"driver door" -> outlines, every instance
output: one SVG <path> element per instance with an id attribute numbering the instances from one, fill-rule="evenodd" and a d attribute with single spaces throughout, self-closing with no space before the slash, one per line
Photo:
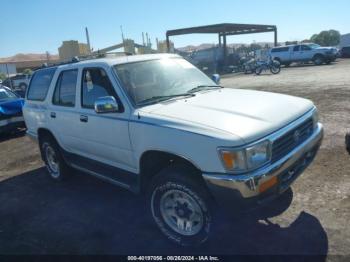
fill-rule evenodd
<path id="1" fill-rule="evenodd" d="M 117 93 L 111 77 L 108 73 L 108 68 L 96 67 L 83 68 L 80 87 L 80 98 L 79 121 L 77 124 L 79 127 L 79 133 L 81 142 L 79 146 L 79 155 L 106 165 L 131 171 L 135 171 L 135 162 L 131 150 L 131 145 L 129 137 L 129 124 L 128 119 L 129 113 L 129 109 L 124 106 Z M 106 96 L 113 96 L 119 104 L 119 112 L 99 114 L 94 111 L 94 104 L 96 99 Z"/>

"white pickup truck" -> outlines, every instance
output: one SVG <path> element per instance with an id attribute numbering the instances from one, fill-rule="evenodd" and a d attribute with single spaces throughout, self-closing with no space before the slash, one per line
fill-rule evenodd
<path id="1" fill-rule="evenodd" d="M 205 241 L 216 224 L 215 215 L 217 205 L 233 211 L 263 203 L 282 194 L 312 161 L 316 154 L 323 138 L 323 127 L 318 121 L 316 108 L 310 100 L 279 94 L 221 87 L 188 62 L 177 55 L 159 54 L 82 61 L 38 70 L 33 76 L 26 94 L 24 114 L 29 136 L 38 141 L 43 159 L 51 177 L 57 181 L 65 178 L 77 169 L 137 193 L 147 193 L 150 214 L 162 232 L 170 239 L 182 245 L 194 245 Z"/>
<path id="2" fill-rule="evenodd" d="M 291 45 L 272 48 L 270 52 L 272 59 L 279 61 L 282 65 L 288 66 L 294 62 L 312 62 L 316 65 L 320 65 L 324 63 L 328 64 L 336 60 L 337 54 L 337 49 L 332 47 L 322 47 L 316 44 L 309 43 L 311 44 L 305 44 Z"/>

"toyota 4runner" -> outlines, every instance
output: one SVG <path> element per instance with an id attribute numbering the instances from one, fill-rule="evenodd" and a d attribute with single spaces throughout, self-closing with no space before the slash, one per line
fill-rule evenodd
<path id="1" fill-rule="evenodd" d="M 215 206 L 221 206 L 225 209 L 232 210 L 254 206 L 282 194 L 313 160 L 321 143 L 324 131 L 318 120 L 317 110 L 311 101 L 291 96 L 258 91 L 223 88 L 191 64 L 177 55 L 162 54 L 88 60 L 40 69 L 33 76 L 26 94 L 24 114 L 29 136 L 38 141 L 42 156 L 50 176 L 56 180 L 61 180 L 69 175 L 76 169 L 97 177 L 137 193 L 146 193 L 151 216 L 162 232 L 170 239 L 182 245 L 198 244 L 206 240 L 215 225 Z"/>

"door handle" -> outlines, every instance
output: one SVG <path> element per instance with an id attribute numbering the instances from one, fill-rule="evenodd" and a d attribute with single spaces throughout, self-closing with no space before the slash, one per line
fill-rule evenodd
<path id="1" fill-rule="evenodd" d="M 56 118 L 56 113 L 55 112 L 51 112 L 50 115 L 51 118 Z"/>
<path id="2" fill-rule="evenodd" d="M 80 121 L 83 122 L 88 122 L 88 116 L 84 115 L 80 115 Z"/>

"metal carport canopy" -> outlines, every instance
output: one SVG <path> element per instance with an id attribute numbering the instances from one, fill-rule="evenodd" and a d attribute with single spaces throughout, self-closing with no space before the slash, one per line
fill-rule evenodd
<path id="1" fill-rule="evenodd" d="M 167 43 L 168 51 L 170 51 L 170 44 L 169 37 L 172 36 L 178 35 L 193 34 L 197 33 L 202 34 L 218 34 L 219 38 L 219 44 L 221 44 L 221 37 L 223 37 L 224 47 L 226 47 L 226 36 L 231 35 L 251 34 L 256 33 L 274 32 L 274 43 L 277 47 L 277 27 L 274 25 L 269 25 L 247 24 L 221 23 L 223 24 L 218 24 L 203 26 L 186 28 L 171 30 L 166 31 L 166 39 Z"/>

